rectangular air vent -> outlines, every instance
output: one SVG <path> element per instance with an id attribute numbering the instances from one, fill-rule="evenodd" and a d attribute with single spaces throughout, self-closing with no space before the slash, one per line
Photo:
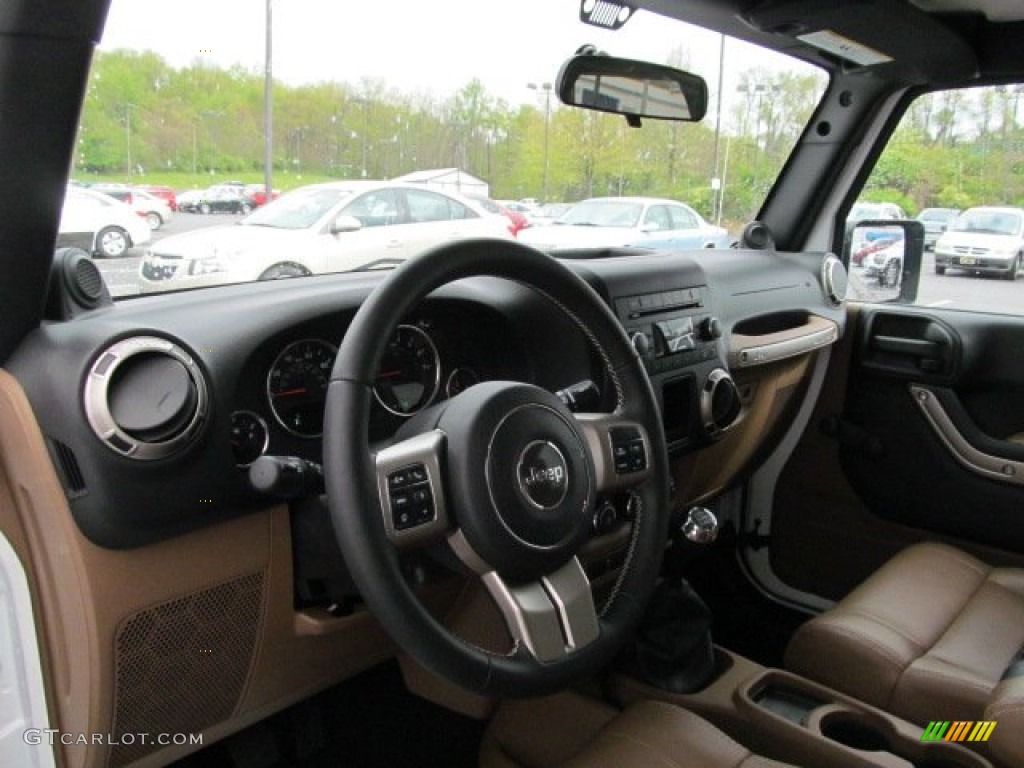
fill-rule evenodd
<path id="1" fill-rule="evenodd" d="M 88 491 L 83 474 L 72 449 L 62 442 L 53 438 L 49 438 L 50 443 L 60 478 L 64 486 L 66 494 L 69 499 L 75 499 L 85 495 Z"/>

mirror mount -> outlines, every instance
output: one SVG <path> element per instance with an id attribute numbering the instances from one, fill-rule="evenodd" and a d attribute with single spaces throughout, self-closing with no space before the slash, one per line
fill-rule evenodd
<path id="1" fill-rule="evenodd" d="M 592 46 L 582 46 L 578 53 L 564 63 L 557 76 L 555 88 L 559 98 L 565 104 L 598 111 L 624 115 L 630 127 L 640 127 L 641 117 L 697 123 L 705 116 L 708 104 L 708 90 L 706 82 L 700 76 L 671 67 L 643 61 L 612 57 L 599 52 Z"/>

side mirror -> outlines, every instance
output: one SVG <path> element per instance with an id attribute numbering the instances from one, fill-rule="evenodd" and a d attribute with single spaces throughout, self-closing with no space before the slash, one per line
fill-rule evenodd
<path id="1" fill-rule="evenodd" d="M 631 122 L 643 117 L 691 122 L 698 122 L 705 116 L 708 100 L 708 89 L 705 80 L 697 75 L 663 65 L 590 53 L 573 56 L 563 64 L 557 76 L 556 89 L 559 97 L 565 104 L 600 111 L 625 115 Z"/>
<path id="2" fill-rule="evenodd" d="M 851 230 L 844 247 L 844 259 L 849 271 L 849 298 L 862 301 L 911 303 L 916 299 L 924 250 L 924 226 L 917 220 L 866 220 L 857 222 Z"/>
<path id="3" fill-rule="evenodd" d="M 330 226 L 329 231 L 333 235 L 349 232 L 353 232 L 361 230 L 363 226 L 362 222 L 356 217 L 349 215 L 341 214 L 334 219 Z"/>

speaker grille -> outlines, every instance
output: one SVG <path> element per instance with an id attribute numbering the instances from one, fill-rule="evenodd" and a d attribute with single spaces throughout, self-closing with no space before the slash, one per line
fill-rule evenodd
<path id="1" fill-rule="evenodd" d="M 158 734 L 194 734 L 229 717 L 236 708 L 249 672 L 262 619 L 264 574 L 259 572 L 138 612 L 122 622 L 115 639 L 115 716 L 109 766 L 123 766 L 161 748 L 155 741 Z M 148 733 L 150 743 L 140 743 L 140 733 Z"/>
<path id="2" fill-rule="evenodd" d="M 103 296 L 103 277 L 94 263 L 86 258 L 78 261 L 74 264 L 74 282 L 88 306 L 95 306 Z"/>

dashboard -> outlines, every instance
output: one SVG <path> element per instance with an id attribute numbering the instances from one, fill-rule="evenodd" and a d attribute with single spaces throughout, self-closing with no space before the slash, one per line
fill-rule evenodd
<path id="1" fill-rule="evenodd" d="M 7 458 L 19 469 L 10 484 L 24 505 L 23 517 L 40 554 L 39 581 L 56 681 L 62 727 L 70 732 L 125 733 L 239 728 L 396 653 L 386 634 L 363 604 L 341 557 L 324 498 L 313 487 L 284 499 L 253 480 L 267 461 L 308 468 L 322 462 L 323 393 L 335 352 L 362 303 L 386 275 L 355 273 L 211 288 L 80 308 L 39 327 L 7 363 L 0 391 L 11 403 L 7 444 L 20 447 Z M 633 250 L 584 252 L 566 262 L 607 303 L 646 369 L 668 440 L 674 514 L 744 480 L 744 472 L 783 438 L 821 355 L 843 332 L 842 265 L 826 254 L 741 250 L 649 254 Z M 516 380 L 557 392 L 571 410 L 611 412 L 615 393 L 584 330 L 538 291 L 497 278 L 477 278 L 452 283 L 430 294 L 393 328 L 382 328 L 390 343 L 375 368 L 373 405 L 365 427 L 373 448 L 385 448 L 412 414 L 486 381 Z M 464 579 L 443 546 L 397 552 L 402 573 L 424 602 L 469 641 L 503 653 L 502 619 L 475 579 Z M 595 592 L 612 589 L 630 540 L 631 493 L 610 491 L 595 500 L 591 529 L 578 557 Z M 444 700 L 434 677 L 412 671 L 406 682 L 422 696 Z M 106 753 L 93 747 L 82 765 L 106 765 Z M 210 686 L 218 692 L 220 709 L 209 709 Z M 193 681 L 170 691 L 166 680 Z"/>
<path id="2" fill-rule="evenodd" d="M 325 392 L 337 346 L 359 306 L 382 275 L 341 274 L 302 280 L 250 284 L 123 301 L 38 330 L 11 361 L 10 368 L 29 394 L 79 528 L 96 545 L 121 549 L 138 547 L 215 524 L 272 502 L 250 484 L 247 468 L 263 454 L 320 462 Z M 757 406 L 761 375 L 835 341 L 842 329 L 841 265 L 824 255 L 734 250 L 671 254 L 597 252 L 566 262 L 606 300 L 644 363 L 657 396 L 672 453 L 680 464 L 731 436 Z M 375 401 L 368 429 L 371 442 L 386 442 L 411 414 L 484 381 L 515 379 L 555 391 L 587 389 L 588 408 L 611 410 L 603 371 L 584 333 L 544 296 L 519 284 L 488 277 L 455 282 L 430 295 L 396 328 L 381 330 L 390 336 L 373 388 Z M 75 375 L 51 376 L 45 362 L 57 359 Z M 768 433 L 745 434 L 742 445 L 764 447 Z M 690 494 L 707 495 L 713 488 L 698 488 Z M 681 468 L 679 481 L 693 480 Z"/>

